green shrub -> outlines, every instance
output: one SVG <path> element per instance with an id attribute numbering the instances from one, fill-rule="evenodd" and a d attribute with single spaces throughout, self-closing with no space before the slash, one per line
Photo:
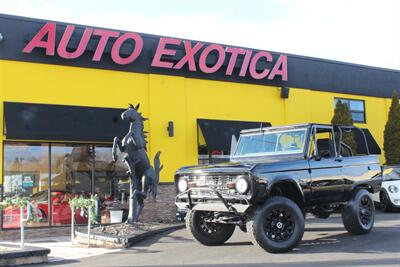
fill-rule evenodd
<path id="1" fill-rule="evenodd" d="M 386 164 L 391 165 L 400 164 L 400 111 L 399 100 L 397 92 L 393 91 L 392 101 L 390 109 L 388 115 L 388 120 L 385 126 L 384 135 L 384 151 L 386 162 Z"/>

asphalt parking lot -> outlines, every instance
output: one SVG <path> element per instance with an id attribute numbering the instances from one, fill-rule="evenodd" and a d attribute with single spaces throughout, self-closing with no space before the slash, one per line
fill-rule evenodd
<path id="1" fill-rule="evenodd" d="M 376 217 L 375 227 L 369 235 L 353 236 L 345 231 L 339 215 L 325 220 L 317 219 L 310 216 L 306 222 L 306 230 L 302 242 L 294 251 L 284 254 L 270 254 L 259 249 L 251 244 L 246 234 L 237 229 L 232 237 L 225 245 L 217 247 L 206 247 L 194 242 L 185 229 L 158 235 L 129 249 L 98 256 L 85 258 L 74 261 L 66 261 L 45 265 L 49 266 L 55 265 L 66 266 L 220 266 L 316 266 L 400 266 L 400 213 L 379 213 Z"/>

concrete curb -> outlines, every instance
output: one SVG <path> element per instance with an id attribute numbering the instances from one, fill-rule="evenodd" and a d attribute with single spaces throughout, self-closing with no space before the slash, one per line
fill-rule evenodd
<path id="1" fill-rule="evenodd" d="M 132 236 L 116 237 L 104 234 L 91 234 L 90 247 L 95 247 L 112 249 L 116 249 L 127 248 L 131 246 L 150 237 L 158 234 L 164 232 L 172 230 L 176 230 L 184 228 L 186 226 L 183 224 L 175 224 L 173 225 L 169 225 L 161 226 L 149 231 L 142 231 Z M 75 245 L 87 245 L 87 233 L 77 232 L 74 241 Z"/>
<path id="2" fill-rule="evenodd" d="M 13 246 L 7 245 L 7 247 L 13 248 L 13 250 L 5 251 L 0 252 L 0 266 L 10 266 L 15 265 L 32 264 L 43 263 L 48 261 L 48 254 L 50 253 L 50 249 L 45 248 L 33 247 L 26 246 L 24 249 L 21 249 L 17 246 Z"/>

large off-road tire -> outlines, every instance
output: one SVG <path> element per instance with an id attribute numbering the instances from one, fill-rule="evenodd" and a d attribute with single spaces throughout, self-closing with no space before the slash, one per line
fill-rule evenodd
<path id="1" fill-rule="evenodd" d="M 291 251 L 298 243 L 301 240 L 304 233 L 304 217 L 302 211 L 295 202 L 287 198 L 280 196 L 275 196 L 268 199 L 263 206 L 259 207 L 255 212 L 253 217 L 247 223 L 247 229 L 253 244 L 257 245 L 263 249 L 271 253 L 281 253 Z"/>
<path id="2" fill-rule="evenodd" d="M 374 224 L 374 218 L 375 210 L 374 203 L 370 194 L 366 189 L 362 189 L 355 192 L 351 200 L 343 207 L 342 212 L 342 217 L 343 223 L 347 231 L 352 234 L 356 235 L 369 233 L 372 229 Z"/>
<path id="3" fill-rule="evenodd" d="M 186 216 L 186 227 L 191 233 L 195 240 L 204 245 L 209 246 L 214 246 L 221 245 L 227 241 L 232 235 L 235 229 L 235 224 L 226 224 L 206 222 L 204 220 L 207 218 L 213 217 L 213 212 L 203 211 L 195 211 L 191 210 Z"/>
<path id="4" fill-rule="evenodd" d="M 380 193 L 380 206 L 383 211 L 388 212 L 393 211 L 394 209 L 394 207 L 390 200 L 388 193 L 387 194 L 386 190 L 382 189 Z"/>

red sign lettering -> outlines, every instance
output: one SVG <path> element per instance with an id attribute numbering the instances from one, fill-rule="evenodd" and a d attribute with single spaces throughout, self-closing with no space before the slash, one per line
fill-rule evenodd
<path id="1" fill-rule="evenodd" d="M 272 70 L 270 75 L 269 75 L 268 79 L 273 80 L 276 75 L 280 75 L 283 81 L 287 81 L 288 80 L 287 67 L 287 56 L 285 55 L 280 55 Z"/>
<path id="2" fill-rule="evenodd" d="M 67 50 L 67 46 L 69 42 L 75 27 L 76 26 L 70 25 L 68 25 L 57 48 L 57 52 L 60 57 L 68 59 L 74 59 L 80 57 L 84 52 L 90 39 L 93 29 L 91 28 L 86 28 L 81 39 L 77 49 L 73 52 L 68 52 Z"/>
<path id="3" fill-rule="evenodd" d="M 226 74 L 227 75 L 232 75 L 233 70 L 236 63 L 236 62 L 238 55 L 246 54 L 244 53 L 246 52 L 245 50 L 241 48 L 227 47 L 226 52 L 231 53 L 231 56 L 227 67 Z"/>
<path id="4" fill-rule="evenodd" d="M 54 56 L 55 52 L 55 42 L 56 24 L 51 22 L 47 22 L 41 29 L 32 39 L 26 46 L 23 50 L 24 53 L 31 53 L 34 48 L 38 47 L 45 48 L 46 50 L 46 55 Z M 44 36 L 46 36 L 47 34 L 47 41 L 43 41 Z"/>
<path id="5" fill-rule="evenodd" d="M 112 48 L 111 55 L 113 61 L 118 64 L 123 65 L 129 64 L 131 63 L 138 58 L 142 50 L 143 46 L 143 40 L 138 34 L 134 33 L 125 33 L 116 40 Z M 129 56 L 125 58 L 122 58 L 119 53 L 122 45 L 125 41 L 131 39 L 135 41 L 135 45 L 133 50 Z"/>
<path id="6" fill-rule="evenodd" d="M 262 57 L 266 58 L 267 63 L 268 62 L 271 62 L 273 58 L 272 59 L 272 55 L 269 52 L 263 51 L 256 53 L 251 60 L 249 69 L 250 73 L 251 76 L 255 79 L 261 79 L 265 78 L 268 74 L 270 70 L 269 69 L 265 69 L 260 73 L 257 72 L 256 67 L 256 66 L 258 62 Z"/>
<path id="7" fill-rule="evenodd" d="M 218 44 L 206 44 L 198 42 L 193 44 L 190 41 L 173 38 L 160 37 L 156 50 L 151 63 L 151 67 L 181 70 L 186 64 L 189 71 L 195 72 L 199 69 L 204 73 L 209 74 L 214 73 L 222 69 L 227 76 L 233 75 L 236 67 L 238 77 L 245 77 L 248 72 L 251 77 L 258 80 L 263 79 L 272 80 L 279 76 L 282 81 L 288 81 L 287 64 L 287 55 L 279 55 L 275 62 L 272 54 L 266 51 L 260 51 L 253 53 L 253 50 L 233 47 L 224 47 Z M 121 35 L 118 31 L 88 28 L 85 28 L 78 45 L 74 52 L 67 48 L 75 29 L 75 25 L 67 25 L 62 35 L 60 42 L 56 45 L 56 24 L 52 22 L 47 22 L 29 42 L 22 51 L 25 53 L 30 53 L 36 48 L 40 48 L 45 49 L 45 54 L 53 57 L 57 46 L 57 55 L 62 58 L 69 59 L 75 59 L 81 57 L 86 51 L 92 36 L 96 36 L 98 40 L 94 53 L 92 57 L 92 61 L 97 62 L 101 61 L 108 42 L 112 42 L 111 53 L 111 58 L 114 63 L 121 65 L 131 64 L 140 56 L 144 45 L 142 37 L 136 33 L 128 32 Z M 121 50 L 126 41 L 134 44 L 132 49 L 127 56 L 121 56 Z M 185 54 L 177 59 L 176 56 L 178 50 L 183 50 Z M 268 67 L 257 68 L 262 61 Z M 209 60 L 213 56 L 215 60 Z M 237 67 L 239 61 L 241 65 Z M 197 63 L 196 58 L 199 59 Z"/>
<path id="8" fill-rule="evenodd" d="M 154 56 L 153 59 L 151 66 L 154 67 L 171 68 L 173 67 L 173 63 L 169 62 L 165 62 L 161 61 L 161 57 L 164 55 L 175 56 L 176 52 L 176 51 L 171 49 L 167 49 L 166 46 L 167 44 L 174 45 L 178 45 L 182 42 L 181 41 L 180 39 L 169 38 L 165 38 L 161 37 L 159 41 L 158 47 Z"/>
<path id="9" fill-rule="evenodd" d="M 92 60 L 95 61 L 100 61 L 107 43 L 110 37 L 114 37 L 114 38 L 118 37 L 120 33 L 115 31 L 107 30 L 95 29 L 93 33 L 93 35 L 97 35 L 100 36 L 100 39 L 98 44 L 94 55 Z"/>
<path id="10" fill-rule="evenodd" d="M 204 49 L 200 56 L 199 62 L 199 66 L 203 73 L 213 73 L 219 70 L 223 64 L 225 59 L 225 53 L 224 49 L 221 45 L 213 44 L 211 45 L 210 45 Z M 216 51 L 218 53 L 218 57 L 217 62 L 213 65 L 215 66 L 209 67 L 207 66 L 206 61 L 207 57 L 212 51 Z"/>
<path id="11" fill-rule="evenodd" d="M 196 68 L 194 56 L 203 46 L 203 44 L 202 43 L 198 43 L 193 47 L 191 47 L 191 45 L 190 41 L 185 41 L 187 40 L 183 41 L 186 55 L 183 57 L 181 59 L 173 68 L 176 69 L 181 69 L 186 62 L 188 63 L 189 69 L 191 71 L 196 71 Z"/>
<path id="12" fill-rule="evenodd" d="M 244 77 L 246 74 L 252 53 L 252 51 L 251 50 L 247 50 L 245 56 L 243 60 L 242 66 L 240 70 L 239 76 Z"/>

